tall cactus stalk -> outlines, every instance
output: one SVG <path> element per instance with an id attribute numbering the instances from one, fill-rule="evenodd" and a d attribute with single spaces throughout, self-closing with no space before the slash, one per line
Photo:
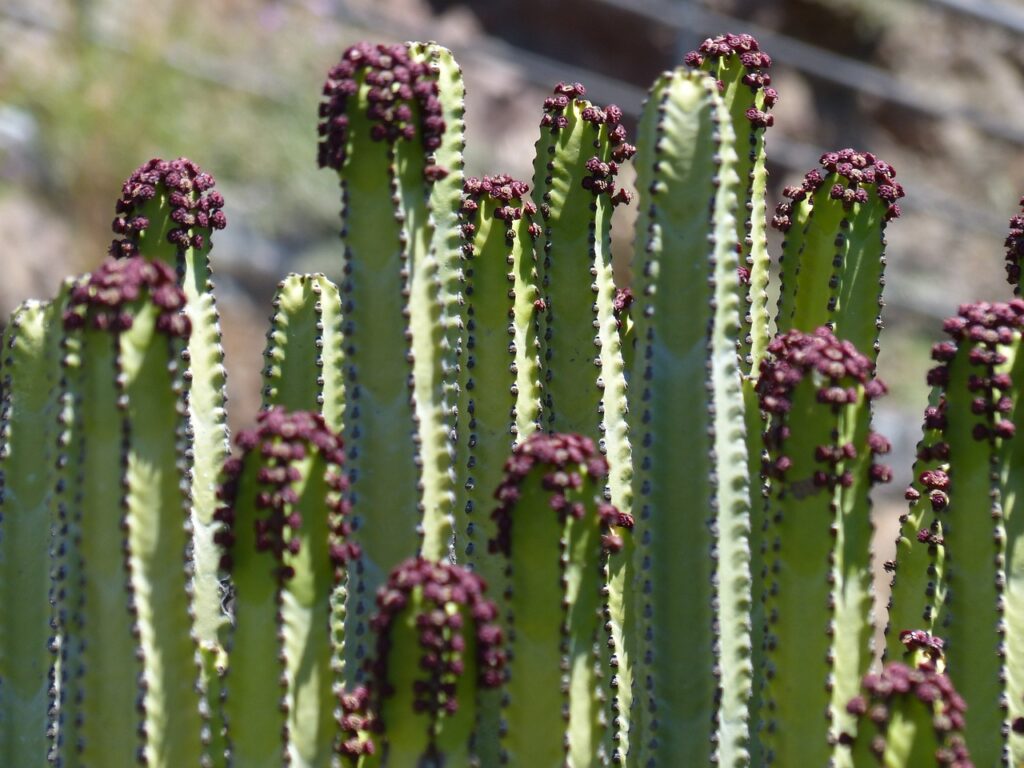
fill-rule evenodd
<path id="1" fill-rule="evenodd" d="M 609 467 L 590 439 L 583 436 L 536 433 L 517 447 L 506 464 L 506 476 L 496 494 L 500 505 L 494 513 L 498 531 L 490 547 L 507 562 L 509 584 L 506 596 L 509 649 L 508 675 L 503 691 L 502 763 L 514 766 L 552 765 L 587 766 L 606 763 L 610 756 L 604 750 L 609 724 L 605 718 L 608 682 L 598 661 L 611 636 L 601 621 L 607 557 L 622 549 L 624 528 L 632 528 L 632 519 L 601 499 Z"/>
<path id="2" fill-rule="evenodd" d="M 192 328 L 183 356 L 187 363 L 189 446 L 192 455 L 191 476 L 191 518 L 193 529 L 193 608 L 196 615 L 196 634 L 208 652 L 216 652 L 227 617 L 222 607 L 222 592 L 217 576 L 218 554 L 213 542 L 218 472 L 229 452 L 226 410 L 226 371 L 210 261 L 213 231 L 226 227 L 223 196 L 214 189 L 214 178 L 185 157 L 172 161 L 153 159 L 136 169 L 123 186 L 112 227 L 117 237 L 110 246 L 111 257 L 141 256 L 164 261 L 176 270 L 178 283 L 186 295 L 186 312 Z"/>
<path id="3" fill-rule="evenodd" d="M 680 69 L 657 80 L 644 110 L 637 161 L 641 213 L 636 230 L 637 253 L 642 254 L 635 285 L 636 366 L 631 376 L 630 428 L 634 466 L 632 507 L 638 521 L 633 564 L 636 580 L 627 604 L 633 616 L 630 626 L 638 645 L 627 654 L 634 672 L 634 719 L 630 745 L 634 765 L 669 765 L 682 753 L 702 764 L 715 757 L 728 766 L 743 762 L 747 746 L 747 702 L 750 685 L 749 577 L 747 544 L 749 503 L 742 399 L 736 349 L 740 331 L 740 299 L 735 226 L 737 175 L 731 121 L 710 77 Z M 687 664 L 679 664 L 677 648 L 687 648 Z"/>
<path id="4" fill-rule="evenodd" d="M 840 709 L 857 692 L 871 626 L 869 608 L 857 613 L 844 611 L 844 597 L 850 590 L 859 595 L 858 579 L 871 568 L 870 540 L 850 536 L 847 511 L 880 473 L 871 462 L 873 449 L 862 429 L 866 421 L 860 414 L 885 388 L 873 375 L 873 364 L 848 342 L 839 342 L 826 327 L 810 335 L 795 330 L 777 337 L 769 347 L 758 384 L 763 409 L 771 415 L 766 471 L 772 479 L 768 507 L 765 654 L 765 687 L 759 717 L 765 760 L 775 765 L 825 765 L 838 758 L 833 745 L 845 718 Z"/>
<path id="5" fill-rule="evenodd" d="M 64 765 L 145 764 L 156 766 L 199 765 L 204 758 L 204 711 L 186 563 L 191 544 L 185 443 L 187 410 L 178 358 L 191 327 L 182 311 L 186 299 L 168 265 L 134 256 L 124 261 L 108 261 L 85 283 L 74 288 L 63 322 L 68 334 L 77 338 L 77 352 L 66 357 L 66 384 L 76 407 L 66 459 L 61 459 L 61 481 L 77 488 L 63 545 L 74 550 L 63 576 L 79 582 L 66 585 L 61 609 L 63 638 L 61 671 L 66 692 L 61 705 L 61 719 L 75 730 L 75 740 L 62 739 L 56 759 Z"/>
<path id="6" fill-rule="evenodd" d="M 335 719 L 336 687 L 340 682 L 340 622 L 335 614 L 344 608 L 334 597 L 345 575 L 345 563 L 358 551 L 348 540 L 350 531 L 343 494 L 346 486 L 341 443 L 319 415 L 276 408 L 261 413 L 257 430 L 241 433 L 237 439 L 245 454 L 228 462 L 217 518 L 223 526 L 217 538 L 224 547 L 223 565 L 232 575 L 235 588 L 235 625 L 231 640 L 224 708 L 228 729 L 231 764 L 239 766 L 329 766 L 341 738 Z"/>
<path id="7" fill-rule="evenodd" d="M 891 653 L 898 633 L 918 626 L 904 626 L 918 611 L 931 617 L 931 630 L 945 641 L 948 672 L 971 712 L 964 733 L 973 758 L 980 765 L 1016 763 L 1024 757 L 1019 735 L 1010 748 L 1010 723 L 1022 713 L 1019 669 L 1024 638 L 1015 597 L 1021 586 L 1016 551 L 1021 531 L 1018 481 L 1011 467 L 1019 467 L 1020 452 L 1015 435 L 1022 426 L 1014 395 L 1022 374 L 1020 358 L 1021 330 L 1024 325 L 1024 302 L 1018 299 L 1010 303 L 964 305 L 944 326 L 954 341 L 935 345 L 933 355 L 941 364 L 929 374 L 932 383 L 944 389 L 935 425 L 942 438 L 927 447 L 936 466 L 921 471 L 908 493 L 919 507 L 927 504 L 935 513 L 932 520 L 911 513 L 904 521 L 897 556 L 888 641 Z M 920 571 L 924 557 L 913 550 L 930 552 L 924 575 Z"/>
<path id="8" fill-rule="evenodd" d="M 40 763 L 54 747 L 59 732 L 56 726 L 57 700 L 54 653 L 59 648 L 53 606 L 56 597 L 51 572 L 60 547 L 57 499 L 59 388 L 62 361 L 60 320 L 65 309 L 70 286 L 66 283 L 63 292 L 51 303 L 27 302 L 15 311 L 0 343 L 0 535 L 0 707 L 0 764 L 27 765 Z"/>
<path id="9" fill-rule="evenodd" d="M 343 421 L 352 499 L 356 507 L 355 534 L 365 555 L 355 567 L 349 599 L 356 641 L 346 645 L 346 656 L 354 673 L 359 667 L 355 660 L 365 654 L 366 621 L 373 593 L 393 567 L 414 551 L 436 559 L 447 554 L 451 531 L 451 391 L 446 386 L 455 368 L 454 288 L 459 260 L 457 218 L 461 203 L 462 85 L 450 54 L 438 47 L 378 46 L 363 43 L 350 48 L 329 74 L 321 107 L 319 165 L 337 170 L 342 184 L 343 298 L 346 403 Z M 389 509 L 388 523 L 383 525 L 376 510 Z"/>

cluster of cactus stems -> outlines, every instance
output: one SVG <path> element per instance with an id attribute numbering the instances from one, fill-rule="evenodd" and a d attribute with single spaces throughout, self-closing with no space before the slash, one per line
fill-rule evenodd
<path id="1" fill-rule="evenodd" d="M 890 443 L 871 428 L 871 404 L 886 391 L 876 374 L 886 231 L 904 193 L 891 166 L 867 151 L 829 151 L 768 217 L 764 135 L 772 123 L 771 59 L 748 34 L 711 38 L 653 84 L 633 139 L 617 106 L 590 103 L 581 83 L 559 83 L 543 102 L 532 182 L 464 175 L 463 81 L 451 54 L 435 44 L 354 45 L 329 72 L 320 108 L 318 165 L 338 173 L 343 203 L 337 285 L 322 274 L 287 276 L 275 295 L 264 357 L 262 411 L 230 456 L 224 397 L 225 370 L 210 268 L 211 239 L 227 223 L 213 178 L 189 160 L 151 160 L 128 178 L 117 204 L 110 259 L 45 302 L 27 301 L 8 320 L 0 349 L 0 764 L 16 766 L 371 766 L 1018 765 L 1024 758 L 1024 565 L 1018 549 L 1024 496 L 1022 300 L 964 305 L 944 326 L 950 339 L 934 346 L 931 397 L 893 562 L 873 562 L 870 489 L 893 474 L 880 460 Z M 632 286 L 614 285 L 610 230 L 616 207 L 637 206 Z M 872 577 L 883 568 L 893 576 L 882 663 L 875 659 Z M 777 307 L 768 307 L 768 225 L 783 232 Z M 1018 290 L 1024 219 L 1014 216 L 1006 243 L 1007 276 Z M 618 177 L 626 163 L 636 167 L 635 190 Z"/>

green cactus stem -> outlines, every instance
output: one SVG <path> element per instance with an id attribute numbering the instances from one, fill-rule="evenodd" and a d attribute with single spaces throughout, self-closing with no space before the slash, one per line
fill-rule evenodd
<path id="1" fill-rule="evenodd" d="M 880 438 L 869 441 L 863 431 L 870 402 L 885 392 L 884 384 L 873 378 L 873 363 L 846 341 L 839 341 L 826 327 L 810 334 L 794 331 L 775 337 L 762 364 L 758 386 L 762 407 L 770 415 L 765 472 L 770 479 L 767 574 L 765 582 L 765 686 L 759 718 L 765 758 L 775 765 L 824 765 L 837 758 L 833 744 L 847 716 L 839 710 L 855 691 L 871 660 L 872 618 L 870 584 L 871 560 L 869 525 L 849 512 L 864 507 L 855 497 L 867 495 L 870 484 L 886 478 L 888 470 L 872 463 Z"/>
<path id="2" fill-rule="evenodd" d="M 778 93 L 771 87 L 771 57 L 761 49 L 756 39 L 747 34 L 727 34 L 705 40 L 697 49 L 687 54 L 684 60 L 688 66 L 705 71 L 716 79 L 732 125 L 736 158 L 736 171 L 740 181 L 737 190 L 737 208 L 735 240 L 740 246 L 738 268 L 744 301 L 741 313 L 742 332 L 739 347 L 745 375 L 753 376 L 769 342 L 767 294 L 770 261 L 767 249 L 765 192 L 767 180 L 765 145 L 765 131 L 775 123 L 770 111 L 777 101 Z"/>
<path id="3" fill-rule="evenodd" d="M 61 666 L 62 694 L 60 718 L 75 732 L 74 741 L 62 737 L 56 760 L 64 765 L 199 765 L 205 759 L 203 701 L 189 587 L 189 463 L 184 447 L 187 431 L 185 389 L 177 362 L 191 328 L 173 270 L 162 262 L 135 257 L 104 263 L 88 281 L 73 288 L 63 324 L 68 334 L 65 383 L 74 406 L 74 424 L 67 425 L 70 441 L 60 461 L 62 483 L 74 486 L 76 495 L 68 510 L 66 547 L 73 548 L 75 562 L 64 571 L 64 584 L 58 583 L 63 640 Z"/>
<path id="4" fill-rule="evenodd" d="M 778 205 L 771 223 L 784 234 L 781 261 L 781 284 L 776 323 L 779 333 L 794 329 L 807 332 L 826 324 L 840 337 L 849 340 L 873 361 L 877 358 L 882 286 L 884 281 L 886 223 L 901 214 L 897 201 L 904 194 L 892 167 L 869 153 L 844 149 L 826 153 L 820 159 L 823 170 L 815 169 L 806 174 L 800 187 L 787 187 L 783 194 L 789 201 Z"/>
<path id="5" fill-rule="evenodd" d="M 349 48 L 329 73 L 321 105 L 319 165 L 338 171 L 342 185 L 343 297 L 346 402 L 343 420 L 352 498 L 356 505 L 355 534 L 365 555 L 355 567 L 349 595 L 349 613 L 356 620 L 345 655 L 354 674 L 360 667 L 354 660 L 365 653 L 366 619 L 374 592 L 393 567 L 414 551 L 435 558 L 447 555 L 451 536 L 452 453 L 451 420 L 457 330 L 454 315 L 460 240 L 457 217 L 461 203 L 462 85 L 450 54 L 436 46 L 418 47 L 358 44 Z M 386 524 L 369 512 L 389 509 Z"/>
<path id="6" fill-rule="evenodd" d="M 634 466 L 632 506 L 637 518 L 629 624 L 637 645 L 626 652 L 633 669 L 633 731 L 630 736 L 630 760 L 634 765 L 670 765 L 683 753 L 697 762 L 743 763 L 747 753 L 747 704 L 751 683 L 749 612 L 750 602 L 747 540 L 749 503 L 742 395 L 736 350 L 740 334 L 740 297 L 735 224 L 737 177 L 731 122 L 711 77 L 681 68 L 658 79 L 651 92 L 640 125 L 640 150 L 637 160 L 640 217 L 635 234 L 640 260 L 635 281 L 635 366 L 631 375 L 630 426 Z M 679 664 L 679 649 L 685 649 L 687 663 Z"/>
<path id="7" fill-rule="evenodd" d="M 57 695 L 54 660 L 59 644 L 52 604 L 56 598 L 51 572 L 60 544 L 54 535 L 59 525 L 56 495 L 61 366 L 60 323 L 70 288 L 69 284 L 52 303 L 28 302 L 15 310 L 0 343 L 0 614 L 0 765 L 42 765 L 55 744 Z"/>
<path id="8" fill-rule="evenodd" d="M 226 371 L 210 261 L 213 231 L 225 228 L 224 197 L 215 190 L 215 179 L 186 157 L 171 161 L 152 159 L 134 171 L 124 184 L 111 229 L 119 236 L 110 246 L 110 255 L 118 257 L 142 256 L 162 260 L 176 269 L 178 281 L 187 299 L 186 310 L 192 329 L 186 349 L 189 420 L 189 448 L 193 457 L 191 480 L 191 517 L 194 533 L 192 590 L 197 636 L 214 654 L 227 619 L 222 607 L 222 591 L 216 577 L 219 555 L 213 541 L 218 473 L 230 450 L 226 414 Z"/>
<path id="9" fill-rule="evenodd" d="M 1010 469 L 1017 458 L 1014 398 L 1021 334 L 1024 323 L 1024 301 L 1017 299 L 1009 303 L 978 303 L 964 306 L 943 326 L 953 340 L 933 347 L 933 355 L 941 364 L 929 373 L 929 383 L 945 390 L 941 406 L 942 455 L 944 463 L 919 475 L 921 497 L 926 495 L 938 518 L 938 526 L 913 528 L 913 518 L 905 523 L 901 538 L 942 551 L 942 568 L 933 587 L 933 631 L 945 639 L 949 673 L 972 713 L 965 737 L 977 764 L 984 765 L 1018 761 L 1023 755 L 1009 755 L 1010 722 L 1020 711 L 1020 703 L 1007 694 L 1008 670 L 1020 665 L 1020 639 L 1017 613 L 1007 616 L 1007 606 L 1020 587 L 1017 568 L 1007 569 L 1014 557 L 1021 523 L 1013 516 L 1016 490 Z M 898 560 L 893 603 L 899 609 L 904 563 Z M 908 628 L 894 622 L 907 619 L 905 611 L 891 614 L 889 647 L 893 646 L 892 632 Z M 910 572 L 909 583 L 921 583 L 922 575 Z M 911 606 L 920 603 L 911 596 Z"/>
<path id="10" fill-rule="evenodd" d="M 222 526 L 216 539 L 224 548 L 222 567 L 232 575 L 235 588 L 235 626 L 231 639 L 224 708 L 227 723 L 232 764 L 240 766 L 276 766 L 285 763 L 302 766 L 330 766 L 339 734 L 334 712 L 341 671 L 334 597 L 346 574 L 346 564 L 359 550 L 349 540 L 342 444 L 319 414 L 275 408 L 259 414 L 257 429 L 241 433 L 236 440 L 244 455 L 228 461 L 220 494 L 223 504 L 215 515 Z"/>
<path id="11" fill-rule="evenodd" d="M 380 733 L 379 765 L 397 768 L 401 766 L 467 766 L 474 763 L 474 732 L 477 724 L 478 698 L 482 689 L 498 687 L 503 679 L 505 656 L 497 606 L 484 597 L 485 584 L 479 576 L 459 566 L 414 558 L 397 567 L 377 596 L 378 611 L 371 624 L 377 638 L 376 655 L 369 665 L 371 700 L 378 719 L 377 729 Z"/>
<path id="12" fill-rule="evenodd" d="M 856 718 L 856 733 L 843 732 L 839 743 L 849 748 L 854 765 L 866 767 L 874 765 L 896 768 L 938 766 L 953 768 L 969 768 L 973 765 L 963 735 L 965 723 L 963 699 L 958 695 L 950 679 L 926 661 L 914 668 L 895 661 L 886 665 L 880 673 L 865 675 L 862 686 L 863 693 L 851 699 L 847 706 L 848 713 Z"/>
<path id="13" fill-rule="evenodd" d="M 588 766 L 607 763 L 606 714 L 610 682 L 598 662 L 611 634 L 600 619 L 608 556 L 622 549 L 625 531 L 634 521 L 601 498 L 609 467 L 590 439 L 579 435 L 548 435 L 537 432 L 519 445 L 505 464 L 506 476 L 495 494 L 500 506 L 494 513 L 498 534 L 491 544 L 492 551 L 506 559 L 508 569 L 507 614 L 509 645 L 508 677 L 503 688 L 502 763 L 514 766 L 555 765 Z"/>
<path id="14" fill-rule="evenodd" d="M 304 275 L 290 274 L 279 284 L 272 303 L 274 310 L 264 352 L 263 389 L 263 409 L 282 407 L 290 411 L 312 411 L 321 413 L 328 429 L 341 432 L 344 406 L 344 353 L 341 333 L 342 319 L 340 294 L 337 287 L 321 274 Z"/>

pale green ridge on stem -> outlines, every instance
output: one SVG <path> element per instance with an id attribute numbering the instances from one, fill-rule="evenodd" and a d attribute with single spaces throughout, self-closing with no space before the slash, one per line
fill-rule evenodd
<path id="1" fill-rule="evenodd" d="M 171 220 L 166 187 L 161 183 L 154 198 L 138 211 L 149 220 L 151 226 L 137 235 L 138 254 L 166 262 L 176 269 L 179 283 L 187 298 L 186 313 L 191 322 L 192 330 L 183 358 L 187 363 L 189 418 L 189 449 L 193 456 L 191 471 L 191 517 L 193 528 L 193 572 L 192 584 L 196 634 L 203 645 L 218 645 L 229 618 L 222 608 L 222 596 L 218 573 L 219 553 L 213 539 L 215 528 L 213 514 L 217 506 L 216 493 L 220 469 L 230 452 L 226 410 L 226 369 L 210 259 L 211 243 L 208 229 L 202 247 L 179 248 L 167 241 L 167 233 L 178 225 Z"/>
<path id="2" fill-rule="evenodd" d="M 263 389 L 263 409 L 280 406 L 290 411 L 311 411 L 321 413 L 329 429 L 341 432 L 345 393 L 343 376 L 345 361 L 341 331 L 342 320 L 340 295 L 337 287 L 321 273 L 308 275 L 290 274 L 279 285 L 272 303 L 274 310 L 264 352 Z"/>
<path id="3" fill-rule="evenodd" d="M 223 707 L 227 724 L 231 757 L 230 764 L 239 768 L 279 768 L 283 761 L 287 714 L 282 705 L 285 692 L 279 679 L 284 673 L 280 659 L 281 603 L 278 576 L 279 564 L 270 556 L 257 550 L 253 522 L 257 514 L 255 503 L 260 487 L 256 480 L 258 457 L 252 456 L 244 467 L 239 479 L 234 525 L 238 531 L 231 549 L 235 623 L 229 642 L 229 665 L 224 685 L 226 693 Z"/>
<path id="4" fill-rule="evenodd" d="M 422 553 L 434 559 L 448 557 L 453 533 L 454 477 L 452 470 L 455 448 L 453 409 L 458 397 L 456 372 L 461 310 L 458 304 L 459 272 L 463 239 L 458 223 L 463 183 L 463 151 L 465 146 L 464 89 L 461 71 L 450 51 L 434 43 L 409 45 L 413 57 L 429 62 L 439 87 L 438 97 L 445 126 L 440 145 L 427 160 L 447 170 L 445 177 L 425 183 L 416 153 L 423 154 L 418 141 L 399 143 L 396 148 L 399 156 L 410 153 L 408 172 L 399 175 L 407 210 L 412 269 L 410 306 L 416 392 L 416 411 L 419 422 L 424 511 Z"/>
<path id="5" fill-rule="evenodd" d="M 784 480 L 772 480 L 767 512 L 770 525 L 766 533 L 768 573 L 766 579 L 765 683 L 759 721 L 766 762 L 777 766 L 829 765 L 834 751 L 830 744 L 833 722 L 832 697 L 828 683 L 834 674 L 835 592 L 838 576 L 834 554 L 838 521 L 838 496 L 832 488 L 815 486 L 812 477 L 821 466 L 815 459 L 815 446 L 836 443 L 839 414 L 818 403 L 815 383 L 806 378 L 794 390 L 791 409 L 783 422 L 791 429 L 784 452 L 792 461 Z"/>
<path id="6" fill-rule="evenodd" d="M 367 622 L 374 594 L 392 568 L 421 547 L 420 457 L 416 442 L 413 364 L 401 350 L 411 355 L 409 328 L 411 263 L 398 184 L 398 159 L 390 143 L 373 141 L 369 135 L 371 122 L 365 115 L 365 83 L 361 84 L 358 103 L 348 111 L 350 133 L 345 165 L 340 173 L 343 192 L 344 281 L 341 286 L 345 363 L 344 439 L 356 538 L 363 556 L 353 565 L 349 575 L 345 659 L 346 677 L 349 682 L 361 677 L 362 660 L 366 655 Z"/>
<path id="7" fill-rule="evenodd" d="M 188 553 L 193 540 L 189 514 L 188 473 L 192 466 L 185 454 L 187 435 L 187 409 L 180 366 L 176 363 L 183 345 L 155 331 L 158 308 L 149 302 L 133 314 L 133 327 L 120 335 L 119 375 L 125 378 L 122 397 L 127 399 L 125 436 L 128 454 L 123 477 L 126 485 L 127 565 L 131 575 L 135 617 L 144 664 L 142 682 L 146 759 L 151 766 L 199 765 L 205 750 L 203 737 L 205 702 L 200 686 L 200 670 L 189 586 Z M 98 448 L 91 440 L 87 450 Z"/>
<path id="8" fill-rule="evenodd" d="M 51 578 L 52 563 L 64 541 L 59 537 L 56 493 L 60 394 L 57 386 L 61 376 L 60 319 L 67 299 L 66 291 L 51 303 L 27 302 L 15 310 L 0 340 L 0 615 L 0 765 L 42 765 L 55 744 L 57 708 L 54 654 L 59 648 L 54 607 L 57 586 Z"/>
<path id="9" fill-rule="evenodd" d="M 1002 441 L 998 457 L 1000 492 L 1006 540 L 1005 551 L 1005 568 L 1006 580 L 1005 595 L 1006 694 L 1008 702 L 1008 718 L 1011 723 L 1024 715 L 1024 597 L 1021 593 L 1024 588 L 1024 481 L 1020 469 L 1024 464 L 1024 400 L 1020 396 L 1020 386 L 1024 379 L 1024 352 L 1019 342 L 1005 349 L 1008 359 L 1002 369 L 1008 372 L 1018 388 L 1011 412 L 1005 415 L 1015 424 L 1016 433 L 1014 438 Z M 1011 763 L 1016 765 L 1024 761 L 1024 734 L 1011 730 L 1009 741 Z"/>
<path id="10" fill-rule="evenodd" d="M 293 508 L 302 515 L 301 529 L 291 532 L 298 537 L 300 544 L 297 554 L 285 553 L 284 564 L 294 569 L 294 576 L 285 580 L 279 591 L 281 655 L 284 661 L 285 688 L 282 703 L 286 711 L 287 743 L 285 749 L 289 764 L 301 768 L 331 768 L 337 729 L 333 713 L 337 703 L 334 690 L 338 680 L 333 664 L 335 651 L 332 634 L 331 596 L 335 589 L 334 566 L 329 557 L 329 513 L 324 501 L 330 491 L 325 482 L 325 464 L 319 453 L 314 454 L 297 465 L 304 480 L 292 485 L 300 498 Z M 265 659 L 265 667 L 272 668 L 273 659 Z"/>
<path id="11" fill-rule="evenodd" d="M 943 458 L 932 453 L 934 444 L 944 442 L 942 429 L 926 426 L 923 437 L 918 444 L 918 456 L 913 465 L 913 481 L 908 491 L 910 504 L 907 513 L 901 515 L 894 559 L 886 567 L 892 574 L 887 623 L 885 630 L 886 644 L 883 657 L 888 660 L 900 659 L 904 650 L 900 635 L 903 631 L 919 629 L 935 634 L 936 606 L 942 601 L 945 563 L 944 548 L 934 542 L 941 539 L 942 529 L 940 517 L 929 496 L 929 489 L 919 480 L 924 473 L 949 472 L 948 455 Z M 940 391 L 936 388 L 932 393 L 932 409 L 940 403 Z M 932 541 L 920 541 L 917 536 L 923 531 Z"/>
<path id="12" fill-rule="evenodd" d="M 985 367 L 969 363 L 968 354 L 975 344 L 961 341 L 956 357 L 950 362 L 946 395 L 946 437 L 950 446 L 949 505 L 942 513 L 945 558 L 945 600 L 938 606 L 934 632 L 945 640 L 949 676 L 967 704 L 969 715 L 964 733 L 975 765 L 993 765 L 1006 763 L 1008 721 L 1004 685 L 1006 675 L 1004 605 L 1006 539 L 999 496 L 998 438 L 977 439 L 971 434 L 977 424 L 991 426 L 991 415 L 972 413 L 972 400 L 979 394 L 968 389 L 970 375 L 985 375 Z"/>
<path id="13" fill-rule="evenodd" d="M 638 348 L 632 382 L 630 412 L 634 462 L 633 507 L 637 525 L 633 567 L 636 572 L 630 630 L 640 642 L 633 652 L 634 704 L 630 762 L 636 765 L 671 765 L 683 753 L 697 762 L 743 763 L 747 747 L 747 703 L 751 684 L 749 608 L 749 504 L 742 400 L 736 350 L 740 326 L 735 227 L 737 178 L 730 120 L 711 77 L 681 69 L 662 76 L 652 90 L 643 117 L 637 166 L 641 213 L 635 236 L 643 260 L 637 271 L 635 315 Z"/>

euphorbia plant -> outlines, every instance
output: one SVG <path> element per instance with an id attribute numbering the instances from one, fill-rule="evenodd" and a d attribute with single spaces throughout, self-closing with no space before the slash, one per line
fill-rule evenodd
<path id="1" fill-rule="evenodd" d="M 27 302 L 6 325 L 0 360 L 0 761 L 5 765 L 297 766 L 630 765 L 954 765 L 1019 763 L 1024 757 L 1024 669 L 1018 560 L 1023 303 L 1019 301 L 962 306 L 933 352 L 932 395 L 895 563 L 885 668 L 873 669 L 870 488 L 892 474 L 876 460 L 890 445 L 871 428 L 871 402 L 885 391 L 875 375 L 885 236 L 903 194 L 892 167 L 868 151 L 836 150 L 786 192 L 770 223 L 784 232 L 778 310 L 769 312 L 765 135 L 772 122 L 771 59 L 748 34 L 710 38 L 653 85 L 633 142 L 619 107 L 590 103 L 581 83 L 559 83 L 543 102 L 532 185 L 501 175 L 463 175 L 463 83 L 451 53 L 434 44 L 354 45 L 329 72 L 319 113 L 319 165 L 339 174 L 343 209 L 337 285 L 324 275 L 287 275 L 276 292 L 265 354 L 262 412 L 228 459 L 223 360 L 210 276 L 211 238 L 227 222 L 211 176 L 186 159 L 148 161 L 126 181 L 115 214 L 111 259 L 46 302 Z M 614 285 L 609 228 L 617 207 L 637 205 L 633 286 Z M 1022 226 L 1015 216 L 1007 242 L 1007 273 L 1017 282 Z M 622 165 L 634 163 L 637 189 L 622 186 Z"/>

